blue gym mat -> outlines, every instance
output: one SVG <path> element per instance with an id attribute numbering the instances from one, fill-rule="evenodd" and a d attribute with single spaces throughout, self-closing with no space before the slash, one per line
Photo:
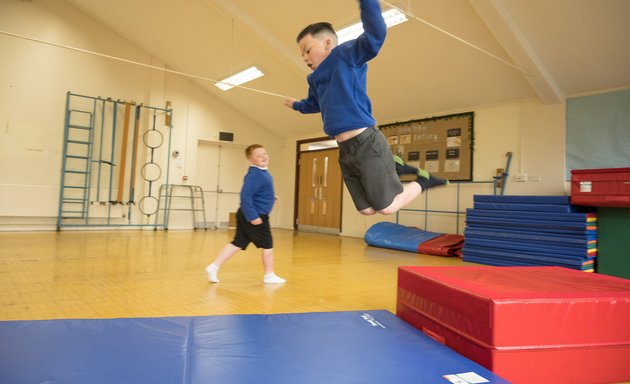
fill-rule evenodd
<path id="1" fill-rule="evenodd" d="M 473 198 L 475 202 L 500 203 L 511 203 L 534 204 L 542 204 L 565 205 L 570 204 L 570 196 L 529 195 L 475 195 Z"/>
<path id="2" fill-rule="evenodd" d="M 465 239 L 465 246 L 476 246 L 480 248 L 487 248 L 501 250 L 509 250 L 524 251 L 536 253 L 552 253 L 558 257 L 579 258 L 588 258 L 593 257 L 595 252 L 591 252 L 594 246 L 584 247 L 572 247 L 543 244 L 520 242 L 515 242 L 509 239 L 505 240 L 497 240 L 487 239 L 471 236 Z"/>
<path id="3" fill-rule="evenodd" d="M 419 245 L 429 240 L 433 239 L 442 235 L 441 233 L 425 231 L 418 228 L 404 226 L 399 224 L 388 222 L 378 222 L 371 226 L 366 232 L 364 236 L 364 240 L 368 245 L 417 253 Z"/>
<path id="4" fill-rule="evenodd" d="M 592 265 L 579 268 L 574 266 L 566 265 L 562 263 L 547 263 L 539 261 L 534 262 L 530 262 L 525 259 L 519 258 L 512 259 L 510 258 L 495 258 L 491 257 L 474 255 L 464 256 L 464 261 L 481 264 L 487 265 L 498 266 L 558 266 L 587 272 L 592 271 L 593 267 Z"/>
<path id="5" fill-rule="evenodd" d="M 505 227 L 510 228 L 516 228 L 526 230 L 538 230 L 538 231 L 550 229 L 561 230 L 567 233 L 575 232 L 578 233 L 583 233 L 588 230 L 595 230 L 595 225 L 583 222 L 566 222 L 556 221 L 550 222 L 533 220 L 510 218 L 484 217 L 477 217 L 473 216 L 467 216 L 466 223 L 470 225 L 499 228 Z"/>
<path id="6" fill-rule="evenodd" d="M 547 212 L 568 213 L 579 212 L 583 211 L 581 207 L 570 205 L 540 204 L 512 203 L 500 203 L 474 202 L 473 206 L 474 209 L 493 210 L 499 210 L 524 211 Z"/>
<path id="7" fill-rule="evenodd" d="M 593 257 L 583 258 L 577 258 L 549 253 L 530 252 L 520 252 L 511 250 L 497 249 L 493 249 L 485 247 L 478 247 L 470 245 L 466 245 L 463 250 L 464 260 L 473 262 L 488 261 L 482 264 L 501 265 L 539 265 L 560 266 L 572 269 L 583 270 L 593 268 Z M 493 264 L 492 261 L 495 261 L 501 264 Z"/>
<path id="8" fill-rule="evenodd" d="M 570 247 L 576 247 L 587 248 L 589 241 L 597 240 L 595 232 L 582 235 L 572 235 L 551 233 L 551 231 L 543 232 L 530 232 L 502 229 L 483 228 L 467 227 L 464 232 L 466 238 L 473 236 L 480 239 L 501 240 L 510 240 L 516 242 L 527 243 L 531 243 L 539 245 L 552 245 Z"/>
<path id="9" fill-rule="evenodd" d="M 512 196 L 474 195 L 474 209 L 467 209 L 464 247 L 462 251 L 463 260 L 477 263 L 503 266 L 516 265 L 555 265 L 574 269 L 593 271 L 596 255 L 597 236 L 597 216 L 593 210 L 571 205 L 569 196 L 536 196 L 530 195 Z"/>
<path id="10" fill-rule="evenodd" d="M 525 211 L 520 211 L 484 210 L 477 210 L 469 208 L 466 211 L 466 217 L 472 216 L 477 217 L 488 217 L 509 218 L 513 218 L 535 220 L 550 222 L 559 221 L 568 222 L 597 223 L 596 219 L 597 217 L 595 213 L 568 213 Z"/>
<path id="11" fill-rule="evenodd" d="M 185 384 L 218 383 L 224 384 L 279 383 L 321 384 L 420 383 L 509 383 L 503 379 L 430 338 L 389 312 L 380 310 L 266 315 L 236 315 L 196 317 L 15 321 L 0 321 L 0 383 L 129 384 Z"/>

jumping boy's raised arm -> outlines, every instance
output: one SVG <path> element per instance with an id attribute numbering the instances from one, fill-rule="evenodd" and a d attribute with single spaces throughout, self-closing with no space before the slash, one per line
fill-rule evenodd
<path id="1" fill-rule="evenodd" d="M 357 38 L 355 43 L 340 46 L 349 49 L 348 56 L 355 63 L 361 63 L 369 61 L 377 55 L 385 40 L 387 32 L 387 28 L 381 12 L 378 0 L 360 0 L 360 7 L 361 19 L 363 26 L 364 32 Z"/>

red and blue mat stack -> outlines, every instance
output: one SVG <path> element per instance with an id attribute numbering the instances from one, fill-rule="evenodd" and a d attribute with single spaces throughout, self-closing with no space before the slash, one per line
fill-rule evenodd
<path id="1" fill-rule="evenodd" d="M 499 266 L 557 266 L 591 272 L 595 271 L 595 261 L 597 254 L 597 216 L 592 208 L 570 205 L 569 196 L 540 196 L 520 195 L 511 196 L 477 195 L 474 198 L 474 209 L 467 209 L 466 228 L 464 234 L 463 260 L 476 263 Z"/>

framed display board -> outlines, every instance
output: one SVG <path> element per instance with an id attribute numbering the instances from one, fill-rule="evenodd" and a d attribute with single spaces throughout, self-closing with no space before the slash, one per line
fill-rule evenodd
<path id="1" fill-rule="evenodd" d="M 474 112 L 463 113 L 395 123 L 379 126 L 391 147 L 393 153 L 402 158 L 411 166 L 425 169 L 436 176 L 454 181 L 472 181 L 473 149 L 473 130 Z"/>

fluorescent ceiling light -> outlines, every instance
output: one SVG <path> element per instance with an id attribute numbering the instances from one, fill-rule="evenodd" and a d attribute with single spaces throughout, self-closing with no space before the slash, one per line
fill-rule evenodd
<path id="1" fill-rule="evenodd" d="M 215 83 L 215 85 L 222 90 L 225 91 L 234 87 L 250 81 L 263 76 L 265 74 L 254 66 L 249 68 L 234 75 L 224 79 L 219 82 Z"/>
<path id="2" fill-rule="evenodd" d="M 362 23 L 360 22 L 350 26 L 337 31 L 338 41 L 339 44 L 357 38 L 363 31 Z M 382 13 L 384 19 L 386 24 L 387 28 L 400 24 L 408 20 L 405 14 L 394 8 L 386 11 Z"/>

